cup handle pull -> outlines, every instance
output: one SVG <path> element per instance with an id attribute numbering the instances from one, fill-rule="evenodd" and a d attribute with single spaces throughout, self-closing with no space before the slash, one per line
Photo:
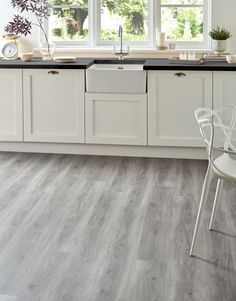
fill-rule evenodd
<path id="1" fill-rule="evenodd" d="M 186 74 L 182 72 L 178 72 L 174 74 L 176 75 L 174 76 L 181 77 L 186 76 Z"/>
<path id="2" fill-rule="evenodd" d="M 54 75 L 58 75 L 59 73 L 59 72 L 54 70 L 50 70 L 49 72 L 48 70 L 48 74 Z"/>

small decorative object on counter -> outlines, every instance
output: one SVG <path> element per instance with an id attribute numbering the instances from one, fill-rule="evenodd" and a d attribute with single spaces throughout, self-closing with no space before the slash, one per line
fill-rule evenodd
<path id="1" fill-rule="evenodd" d="M 18 59 L 18 38 L 20 37 L 14 34 L 4 34 L 3 37 L 6 41 L 2 48 L 2 53 L 5 59 L 12 60 Z"/>
<path id="2" fill-rule="evenodd" d="M 42 60 L 51 60 L 53 57 L 54 52 L 55 54 L 56 47 L 55 43 L 51 41 L 48 41 L 42 34 L 39 49 L 40 55 L 41 53 Z"/>
<path id="3" fill-rule="evenodd" d="M 227 45 L 227 39 L 231 38 L 232 37 L 231 32 L 222 27 L 221 29 L 218 25 L 216 28 L 211 31 L 210 32 L 209 34 L 213 41 L 213 50 L 216 54 L 220 55 L 224 53 L 226 51 Z"/>
<path id="4" fill-rule="evenodd" d="M 63 56 L 65 57 L 53 57 L 53 61 L 60 63 L 72 63 L 76 61 L 76 57 L 69 57 L 69 56 L 67 57 Z"/>
<path id="5" fill-rule="evenodd" d="M 193 51 L 181 51 L 180 50 L 179 55 L 180 60 L 192 60 L 192 61 L 196 60 L 196 53 Z"/>
<path id="6" fill-rule="evenodd" d="M 236 55 L 227 55 L 226 58 L 227 62 L 230 64 L 236 64 Z"/>
<path id="7" fill-rule="evenodd" d="M 166 42 L 165 34 L 166 33 L 162 32 L 157 31 L 157 49 L 160 50 L 165 50 L 167 49 Z"/>
<path id="8" fill-rule="evenodd" d="M 32 60 L 34 55 L 34 53 L 32 52 L 29 52 L 25 53 L 21 53 L 20 55 L 20 59 L 25 62 L 28 62 Z"/>
<path id="9" fill-rule="evenodd" d="M 173 64 L 188 65 L 202 65 L 206 63 L 205 59 L 203 58 L 197 59 L 191 60 L 193 59 L 181 59 L 178 57 L 170 57 L 169 59 L 169 63 Z"/>
<path id="10" fill-rule="evenodd" d="M 188 52 L 186 51 L 181 51 L 179 54 L 179 59 L 182 60 L 188 60 Z"/>
<path id="11" fill-rule="evenodd" d="M 170 50 L 174 50 L 176 47 L 176 43 L 170 42 L 168 43 L 168 47 Z"/>
<path id="12" fill-rule="evenodd" d="M 28 36 L 26 35 L 31 34 L 32 25 L 36 26 L 41 29 L 42 34 L 42 38 L 45 40 L 46 50 L 49 58 L 52 58 L 52 52 L 50 49 L 51 46 L 46 33 L 44 29 L 44 20 L 50 16 L 51 9 L 51 5 L 48 0 L 42 0 L 38 1 L 34 0 L 11 0 L 11 3 L 14 9 L 18 9 L 21 13 L 15 14 L 13 20 L 6 25 L 5 30 L 7 33 L 17 35 L 15 36 L 23 35 Z M 36 23 L 34 23 L 25 17 L 19 14 L 26 12 L 30 12 L 35 15 Z"/>
<path id="13" fill-rule="evenodd" d="M 226 56 L 225 52 L 224 54 L 219 54 L 221 55 L 214 53 L 207 53 L 203 55 L 204 59 L 207 61 L 223 62 L 226 62 Z"/>

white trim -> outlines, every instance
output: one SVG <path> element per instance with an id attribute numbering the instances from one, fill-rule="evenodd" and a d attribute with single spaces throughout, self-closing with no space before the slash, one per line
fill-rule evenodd
<path id="1" fill-rule="evenodd" d="M 92 19 L 91 22 L 91 28 L 93 28 L 93 33 L 92 44 L 91 42 L 92 47 L 97 47 L 99 39 L 100 30 L 101 24 L 101 19 L 100 15 L 102 15 L 98 12 L 100 12 L 101 0 L 91 0 Z M 92 21 L 93 19 L 93 23 Z"/>
<path id="2" fill-rule="evenodd" d="M 0 151 L 17 152 L 45 153 L 79 154 L 94 155 L 122 156 L 143 157 L 166 158 L 196 159 L 206 159 L 206 152 L 205 147 L 164 147 L 142 146 L 111 145 L 85 144 L 56 143 L 14 142 L 0 142 Z"/>
<path id="3" fill-rule="evenodd" d="M 94 36 L 95 40 L 95 45 L 97 46 L 101 46 L 101 45 L 105 46 L 101 43 L 101 15 L 100 11 L 101 7 L 101 0 L 97 0 L 96 3 L 96 7 L 95 7 L 97 22 L 94 23 L 97 24 L 96 29 L 96 35 Z M 113 43 L 114 45 L 114 42 Z"/>
<path id="4" fill-rule="evenodd" d="M 131 47 L 130 50 L 130 54 L 140 53 L 167 54 L 177 53 L 181 51 L 186 51 L 190 50 L 195 52 L 198 53 L 206 53 L 210 51 L 212 50 L 209 48 L 203 48 L 199 49 L 195 48 L 178 48 L 171 50 L 168 49 L 164 50 L 158 50 L 158 49 L 154 47 L 146 48 L 145 47 L 135 48 Z M 113 54 L 113 48 L 112 46 L 106 47 L 102 46 L 100 47 L 75 47 L 65 48 L 67 47 L 62 48 L 58 48 L 57 47 L 56 52 L 81 53 L 104 53 Z M 34 49 L 34 52 L 37 52 L 37 49 Z"/>
<path id="5" fill-rule="evenodd" d="M 148 44 L 151 46 L 155 45 L 155 30 L 156 26 L 155 11 L 155 0 L 149 0 L 148 7 Z"/>
<path id="6" fill-rule="evenodd" d="M 161 4 L 161 7 L 182 7 L 186 8 L 197 7 L 201 7 L 205 4 L 204 3 L 202 4 L 197 4 L 199 5 L 193 4 Z"/>

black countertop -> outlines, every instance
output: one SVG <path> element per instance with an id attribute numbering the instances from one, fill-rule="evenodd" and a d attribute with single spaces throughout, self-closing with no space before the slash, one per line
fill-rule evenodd
<path id="1" fill-rule="evenodd" d="M 126 63 L 135 64 L 144 64 L 144 70 L 191 70 L 222 71 L 236 71 L 236 64 L 229 64 L 226 62 L 207 62 L 203 65 L 193 64 L 170 63 L 168 59 L 131 59 L 133 58 L 122 60 L 115 59 L 93 58 L 77 58 L 76 62 L 70 63 L 59 63 L 52 61 L 44 61 L 40 59 L 34 59 L 29 62 L 23 62 L 20 60 L 10 60 L 0 59 L 0 68 L 12 68 L 35 69 L 86 69 L 95 63 L 111 63 L 128 64 Z"/>
<path id="2" fill-rule="evenodd" d="M 236 71 L 236 64 L 230 64 L 226 62 L 205 62 L 207 63 L 201 65 L 199 64 L 181 64 L 180 62 L 176 63 L 171 62 L 167 59 L 147 59 L 145 62 L 144 66 L 144 70 L 195 70 L 216 71 Z"/>
<path id="3" fill-rule="evenodd" d="M 32 61 L 28 62 L 24 62 L 19 59 L 15 60 L 12 60 L 0 59 L 0 68 L 10 68 L 14 69 L 18 68 L 29 69 L 77 69 L 86 69 L 93 64 L 94 60 L 95 59 L 87 58 L 78 58 L 80 59 L 76 59 L 76 61 L 72 63 L 60 63 L 52 61 L 53 60 L 47 61 L 49 60 L 33 59 Z"/>

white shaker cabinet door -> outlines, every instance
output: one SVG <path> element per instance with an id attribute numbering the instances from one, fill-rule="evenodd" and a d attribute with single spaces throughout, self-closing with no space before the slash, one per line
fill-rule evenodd
<path id="1" fill-rule="evenodd" d="M 194 116 L 194 109 L 201 107 L 205 107 L 212 108 L 212 72 L 204 71 L 148 71 L 148 116 L 149 120 L 148 125 L 148 144 L 155 146 L 174 146 L 185 147 L 203 146 L 202 140 L 200 135 L 198 126 Z"/>
<path id="2" fill-rule="evenodd" d="M 232 105 L 236 105 L 236 71 L 214 71 L 213 76 L 214 82 L 213 80 L 213 84 L 214 90 L 213 88 L 214 101 L 213 105 L 214 109 L 219 107 L 222 106 L 230 104 Z M 229 125 L 231 120 L 232 116 L 229 111 L 225 111 L 223 116 L 221 116 L 223 120 L 223 122 Z M 233 133 L 232 138 L 233 141 L 235 146 L 236 137 L 236 133 Z"/>
<path id="3" fill-rule="evenodd" d="M 236 71 L 214 71 L 213 74 L 214 83 L 213 81 L 214 93 L 214 108 L 216 108 L 220 106 L 228 104 L 232 104 L 236 105 Z"/>
<path id="4" fill-rule="evenodd" d="M 90 93 L 86 93 L 85 101 L 86 99 L 86 143 L 104 144 L 137 145 L 147 145 L 147 98 L 146 94 L 134 94 Z"/>
<path id="5" fill-rule="evenodd" d="M 23 141 L 23 132 L 22 109 L 22 69 L 1 69 L 0 72 L 0 141 Z"/>
<path id="6" fill-rule="evenodd" d="M 24 87 L 24 133 L 25 141 L 44 142 L 75 143 L 84 143 L 84 93 L 85 89 L 84 76 L 84 70 L 74 70 L 58 69 L 54 70 L 44 69 L 26 69 L 23 71 Z"/>

